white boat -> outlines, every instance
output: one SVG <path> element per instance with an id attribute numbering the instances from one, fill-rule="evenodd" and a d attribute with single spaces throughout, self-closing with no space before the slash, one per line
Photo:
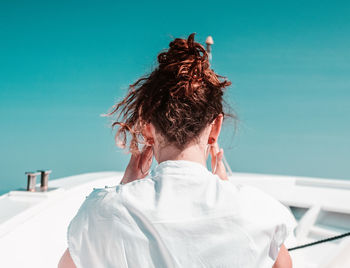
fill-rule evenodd
<path id="1" fill-rule="evenodd" d="M 67 246 L 66 236 L 68 224 L 88 194 L 95 188 L 119 185 L 123 172 L 99 172 L 67 177 L 50 181 L 48 191 L 40 191 L 40 184 L 36 185 L 37 192 L 32 192 L 24 190 L 10 191 L 0 197 L 0 267 L 12 268 L 27 267 L 40 268 L 57 267 L 58 262 Z M 350 231 L 350 181 L 283 176 L 240 173 L 232 173 L 231 178 L 235 183 L 248 184 L 259 188 L 273 196 L 285 205 L 290 208 L 298 222 L 298 226 L 295 231 L 296 237 L 296 245 L 286 245 L 292 247 L 345 233 Z M 344 238 L 296 250 L 290 252 L 293 262 L 293 267 L 309 268 L 307 267 L 350 267 L 350 237 Z"/>

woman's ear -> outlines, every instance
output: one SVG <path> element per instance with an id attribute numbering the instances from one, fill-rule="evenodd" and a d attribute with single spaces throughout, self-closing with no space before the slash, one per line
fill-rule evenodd
<path id="1" fill-rule="evenodd" d="M 223 114 L 219 114 L 215 120 L 213 121 L 211 130 L 209 136 L 209 140 L 208 142 L 209 144 L 213 143 L 217 141 L 220 133 L 223 120 Z"/>

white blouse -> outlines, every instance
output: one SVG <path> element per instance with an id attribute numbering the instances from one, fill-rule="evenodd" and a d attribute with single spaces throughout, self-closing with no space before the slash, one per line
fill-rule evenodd
<path id="1" fill-rule="evenodd" d="M 77 267 L 92 268 L 127 267 L 133 268 L 166 267 L 272 267 L 281 246 L 292 231 L 296 223 L 290 211 L 278 201 L 258 189 L 248 186 L 236 184 L 232 181 L 225 181 L 214 175 L 204 166 L 195 162 L 183 160 L 168 160 L 161 163 L 145 178 L 122 185 L 94 189 L 86 199 L 69 225 L 67 233 L 68 247 L 72 258 Z"/>

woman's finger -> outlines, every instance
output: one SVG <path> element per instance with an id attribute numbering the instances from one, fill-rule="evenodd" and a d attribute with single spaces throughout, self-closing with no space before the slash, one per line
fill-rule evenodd
<path id="1" fill-rule="evenodd" d="M 142 178 L 146 176 L 147 175 L 152 163 L 153 152 L 152 147 L 153 146 L 147 146 L 146 144 L 142 150 L 141 156 L 140 156 L 139 160 L 139 164 L 138 166 L 140 170 L 140 178 Z"/>
<path id="2" fill-rule="evenodd" d="M 217 155 L 218 157 L 218 161 L 221 162 L 223 158 L 223 150 L 221 147 Z"/>
<path id="3" fill-rule="evenodd" d="M 122 184 L 124 184 L 135 180 L 144 178 L 148 173 L 147 171 L 149 170 L 152 162 L 152 158 L 153 154 L 152 146 L 144 146 L 141 151 L 142 152 L 133 153 L 130 158 L 130 160 L 126 169 L 124 173 L 123 179 L 121 181 Z"/>
<path id="4" fill-rule="evenodd" d="M 223 161 L 221 160 L 223 160 L 224 150 L 221 148 L 218 154 L 218 163 L 217 170 L 216 174 L 222 179 L 224 180 L 228 180 L 228 179 L 225 166 Z"/>
<path id="5" fill-rule="evenodd" d="M 210 153 L 211 151 L 211 156 L 212 172 L 220 177 L 221 179 L 226 180 L 227 180 L 227 176 L 225 167 L 223 161 L 222 162 L 224 152 L 222 148 L 219 149 L 219 147 L 217 143 L 214 143 L 212 147 Z"/>

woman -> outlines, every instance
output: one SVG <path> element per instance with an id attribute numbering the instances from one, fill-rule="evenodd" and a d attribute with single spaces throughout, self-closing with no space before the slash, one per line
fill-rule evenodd
<path id="1" fill-rule="evenodd" d="M 118 145 L 125 148 L 127 144 L 127 133 L 131 135 L 129 150 L 132 155 L 120 184 L 116 186 L 93 190 L 70 223 L 67 234 L 68 247 L 60 261 L 59 268 L 70 267 L 270 267 L 291 267 L 291 259 L 283 243 L 293 227 L 286 219 L 293 219 L 288 210 L 276 200 L 254 188 L 236 184 L 228 179 L 222 160 L 223 150 L 218 147 L 218 140 L 223 120 L 226 115 L 223 110 L 223 91 L 231 83 L 210 69 L 207 52 L 200 44 L 194 41 L 194 33 L 186 39 L 177 38 L 170 43 L 170 48 L 158 55 L 159 66 L 148 76 L 140 79 L 130 87 L 129 93 L 122 101 L 115 105 L 110 115 L 117 113 L 119 115 L 112 126 L 119 126 L 116 138 Z M 158 163 L 155 169 L 149 173 L 153 155 Z M 210 153 L 212 172 L 207 169 L 206 162 Z M 144 144 L 140 153 L 139 144 Z"/>

